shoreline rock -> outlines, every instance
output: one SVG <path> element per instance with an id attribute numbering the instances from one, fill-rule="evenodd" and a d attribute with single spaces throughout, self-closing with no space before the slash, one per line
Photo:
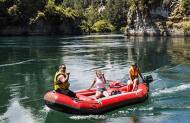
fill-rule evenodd
<path id="1" fill-rule="evenodd" d="M 81 29 L 76 26 L 69 23 L 62 23 L 57 25 L 53 25 L 49 23 L 47 23 L 43 21 L 39 21 L 39 22 L 35 24 L 20 26 L 22 25 L 14 26 L 9 26 L 1 27 L 0 30 L 0 36 L 20 36 L 37 35 L 77 35 L 82 34 L 82 33 Z"/>
<path id="2" fill-rule="evenodd" d="M 141 30 L 127 29 L 129 30 L 125 30 L 124 35 L 127 36 L 168 36 L 172 37 L 181 36 L 190 36 L 190 29 L 189 31 L 185 31 L 176 29 L 166 29 L 162 30 L 156 29 L 147 29 Z"/>

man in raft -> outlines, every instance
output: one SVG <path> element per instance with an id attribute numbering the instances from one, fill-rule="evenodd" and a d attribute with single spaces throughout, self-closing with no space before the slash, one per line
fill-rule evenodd
<path id="1" fill-rule="evenodd" d="M 138 66 L 136 62 L 133 62 L 131 65 L 131 66 L 128 72 L 129 78 L 128 83 L 127 81 L 129 90 L 134 91 L 137 89 L 137 85 L 139 84 L 139 77 L 138 77 L 139 75 L 142 79 L 144 83 L 144 79 Z"/>
<path id="2" fill-rule="evenodd" d="M 70 83 L 68 82 L 70 73 L 68 72 L 67 74 L 66 69 L 66 68 L 65 64 L 61 64 L 59 67 L 59 70 L 55 73 L 54 80 L 54 90 L 59 93 L 64 94 L 71 97 L 76 97 L 76 95 L 73 91 L 69 90 Z"/>

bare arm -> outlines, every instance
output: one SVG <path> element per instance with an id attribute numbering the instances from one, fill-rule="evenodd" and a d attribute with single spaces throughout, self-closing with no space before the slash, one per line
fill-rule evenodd
<path id="1" fill-rule="evenodd" d="M 130 70 L 128 72 L 129 78 L 132 82 L 132 76 L 131 78 Z"/>
<path id="2" fill-rule="evenodd" d="M 69 74 L 71 73 L 66 73 L 65 76 L 63 75 L 58 76 L 58 78 L 59 82 L 63 83 L 68 82 L 69 78 Z"/>
<path id="3" fill-rule="evenodd" d="M 106 80 L 104 74 L 102 74 L 103 80 L 105 84 L 106 82 Z"/>

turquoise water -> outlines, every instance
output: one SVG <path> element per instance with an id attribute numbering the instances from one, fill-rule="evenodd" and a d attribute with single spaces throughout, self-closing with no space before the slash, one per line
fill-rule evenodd
<path id="1" fill-rule="evenodd" d="M 46 36 L 24 37 L 0 37 L 0 84 L 0 122 L 5 123 L 58 123 L 62 122 L 77 123 L 144 123 L 150 122 L 159 123 L 176 123 L 181 122 L 186 123 L 190 123 L 190 38 L 144 38 L 140 37 L 136 38 L 133 37 L 127 38 L 122 35 L 95 35 L 68 37 L 62 36 Z M 84 89 L 89 87 L 95 75 L 95 70 L 100 69 L 104 71 L 105 75 L 108 80 L 117 80 L 125 82 L 128 80 L 127 73 L 131 61 L 137 61 L 141 70 L 144 75 L 151 74 L 155 80 L 150 86 L 149 99 L 143 103 L 127 107 L 124 107 L 102 115 L 94 115 L 82 116 L 66 114 L 52 110 L 45 106 L 43 100 L 43 96 L 47 91 L 52 89 L 52 82 L 54 74 L 59 64 L 64 63 L 66 64 L 69 72 L 71 72 L 70 77 L 71 89 L 74 90 Z"/>

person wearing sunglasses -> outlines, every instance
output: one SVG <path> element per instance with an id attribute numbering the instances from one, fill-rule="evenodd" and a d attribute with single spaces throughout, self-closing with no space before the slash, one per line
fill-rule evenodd
<path id="1" fill-rule="evenodd" d="M 69 89 L 70 85 L 69 81 L 69 77 L 70 73 L 68 72 L 66 72 L 66 68 L 65 64 L 61 64 L 59 67 L 59 70 L 55 73 L 54 80 L 54 90 L 59 93 L 64 94 L 71 97 L 76 97 L 76 94 L 72 91 Z"/>

